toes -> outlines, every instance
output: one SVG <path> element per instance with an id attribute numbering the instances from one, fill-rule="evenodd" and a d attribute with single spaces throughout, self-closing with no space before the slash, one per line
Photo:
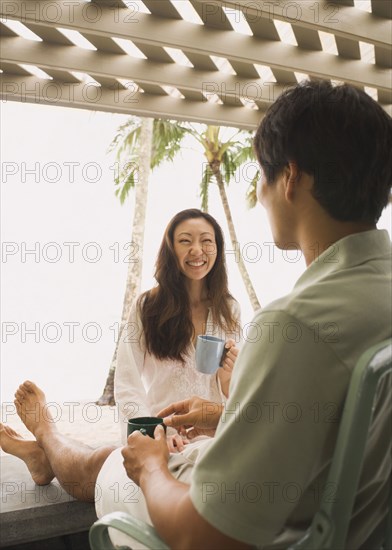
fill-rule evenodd
<path id="1" fill-rule="evenodd" d="M 0 432 L 2 435 L 3 443 L 7 441 L 8 440 L 7 438 L 15 439 L 19 439 L 19 440 L 23 439 L 19 434 L 10 427 L 2 423 L 0 423 Z"/>
<path id="2" fill-rule="evenodd" d="M 36 393 L 40 392 L 40 390 L 37 385 L 33 382 L 29 380 L 26 380 L 22 385 L 24 389 L 28 392 L 32 393 Z"/>
<path id="3" fill-rule="evenodd" d="M 45 395 L 43 391 L 33 382 L 29 380 L 26 380 L 19 386 L 14 395 L 17 400 L 21 402 L 25 399 L 27 399 L 31 396 L 36 397 L 39 399 L 45 399 Z"/>
<path id="4" fill-rule="evenodd" d="M 4 425 L 4 430 L 8 435 L 20 438 L 21 436 L 14 430 L 9 426 Z"/>
<path id="5" fill-rule="evenodd" d="M 16 399 L 18 399 L 20 401 L 24 399 L 26 395 L 26 393 L 23 388 L 24 387 L 20 386 L 19 387 L 16 391 L 14 395 L 15 395 Z"/>
<path id="6" fill-rule="evenodd" d="M 34 389 L 37 389 L 37 386 L 31 381 L 27 380 L 23 382 L 21 386 L 22 387 L 28 392 L 32 392 L 36 390 Z"/>
<path id="7" fill-rule="evenodd" d="M 14 403 L 16 407 L 21 406 L 23 402 L 24 398 L 23 396 L 17 393 L 15 395 Z"/>
<path id="8" fill-rule="evenodd" d="M 28 394 L 34 394 L 38 397 L 41 398 L 45 398 L 44 393 L 35 383 L 29 380 L 27 380 L 19 387 L 22 387 L 24 391 Z"/>
<path id="9" fill-rule="evenodd" d="M 26 381 L 19 385 L 19 386 L 15 393 L 15 396 L 20 398 L 21 397 L 27 397 L 28 393 L 32 393 L 32 384 L 34 384 L 30 381 Z"/>

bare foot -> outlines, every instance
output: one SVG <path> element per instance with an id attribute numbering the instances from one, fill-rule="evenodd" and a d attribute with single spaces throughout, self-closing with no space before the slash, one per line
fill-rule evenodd
<path id="1" fill-rule="evenodd" d="M 54 428 L 54 422 L 46 404 L 46 400 L 45 395 L 42 390 L 31 381 L 26 381 L 21 384 L 15 394 L 15 399 L 14 401 L 17 413 L 28 430 L 35 436 L 39 444 L 40 434 L 44 431 Z"/>
<path id="2" fill-rule="evenodd" d="M 54 477 L 55 477 L 45 453 L 36 441 L 32 441 L 26 440 L 12 429 L 0 423 L 0 448 L 7 453 L 15 456 L 23 460 L 28 468 L 34 482 L 38 485 L 45 485 L 51 482 Z"/>

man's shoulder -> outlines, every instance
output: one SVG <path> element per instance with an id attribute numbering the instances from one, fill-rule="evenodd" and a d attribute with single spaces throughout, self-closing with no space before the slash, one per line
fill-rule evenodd
<path id="1" fill-rule="evenodd" d="M 281 311 L 306 323 L 316 317 L 331 315 L 338 318 L 341 313 L 344 318 L 349 311 L 357 311 L 359 306 L 362 310 L 377 307 L 385 308 L 391 293 L 391 264 L 386 257 L 353 265 L 338 265 L 334 268 L 318 269 L 316 276 L 308 277 L 305 271 L 304 277 L 299 280 L 291 292 L 265 306 L 258 314 L 268 314 Z M 367 291 L 371 288 L 371 292 Z"/>
<path id="2" fill-rule="evenodd" d="M 335 270 L 313 280 L 312 284 L 295 286 L 291 293 L 269 304 L 257 313 L 253 320 L 255 326 L 252 335 L 262 329 L 270 334 L 274 327 L 282 327 L 284 338 L 273 340 L 276 345 L 292 347 L 292 343 L 309 345 L 305 335 L 318 344 L 319 351 L 325 353 L 327 348 L 341 361 L 352 367 L 360 354 L 365 349 L 390 336 L 390 322 L 392 295 L 390 269 L 383 264 L 382 270 L 378 264 L 365 263 L 355 267 Z"/>

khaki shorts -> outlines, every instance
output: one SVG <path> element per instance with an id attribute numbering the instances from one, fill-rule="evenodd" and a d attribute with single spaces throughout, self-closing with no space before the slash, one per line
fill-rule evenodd
<path id="1" fill-rule="evenodd" d="M 151 521 L 142 491 L 127 475 L 123 465 L 123 458 L 120 447 L 110 454 L 104 463 L 97 478 L 95 493 L 95 505 L 98 518 L 115 511 L 125 512 L 151 525 Z M 208 447 L 213 438 L 201 437 L 185 447 L 181 453 L 171 454 L 168 465 L 171 473 L 175 478 L 185 483 L 190 483 L 194 465 Z M 135 543 L 130 537 L 122 534 L 116 530 L 110 529 L 109 531 L 113 544 L 129 546 L 134 549 L 144 549 L 145 547 L 139 543 Z"/>

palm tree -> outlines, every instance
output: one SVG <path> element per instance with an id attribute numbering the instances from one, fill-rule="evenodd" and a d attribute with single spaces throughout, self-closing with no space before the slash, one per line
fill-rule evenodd
<path id="1" fill-rule="evenodd" d="M 135 204 L 131 238 L 133 250 L 137 255 L 136 261 L 128 263 L 127 278 L 120 325 L 115 348 L 102 396 L 98 399 L 97 404 L 102 405 L 114 405 L 114 377 L 118 346 L 122 332 L 128 319 L 132 302 L 139 293 L 141 281 L 143 256 L 144 233 L 150 171 L 158 166 L 165 160 L 172 160 L 179 151 L 184 132 L 182 128 L 168 121 L 160 120 L 130 118 L 126 123 L 119 127 L 118 133 L 110 144 L 109 151 L 116 151 L 117 166 L 121 166 L 115 176 L 116 195 L 123 204 L 131 189 L 135 188 Z"/>
<path id="2" fill-rule="evenodd" d="M 204 170 L 201 185 L 202 208 L 207 210 L 209 185 L 214 177 L 217 184 L 229 231 L 232 247 L 237 251 L 236 260 L 253 309 L 256 310 L 260 308 L 260 304 L 239 249 L 239 245 L 226 192 L 225 184 L 229 184 L 235 172 L 247 162 L 254 159 L 254 155 L 251 140 L 251 133 L 238 130 L 228 141 L 221 141 L 219 134 L 222 128 L 209 125 L 204 132 L 200 134 L 192 126 L 188 132 L 204 147 L 204 154 L 207 160 Z M 257 172 L 250 186 L 255 186 L 258 176 Z M 244 137 L 242 141 L 235 139 L 238 135 Z"/>

